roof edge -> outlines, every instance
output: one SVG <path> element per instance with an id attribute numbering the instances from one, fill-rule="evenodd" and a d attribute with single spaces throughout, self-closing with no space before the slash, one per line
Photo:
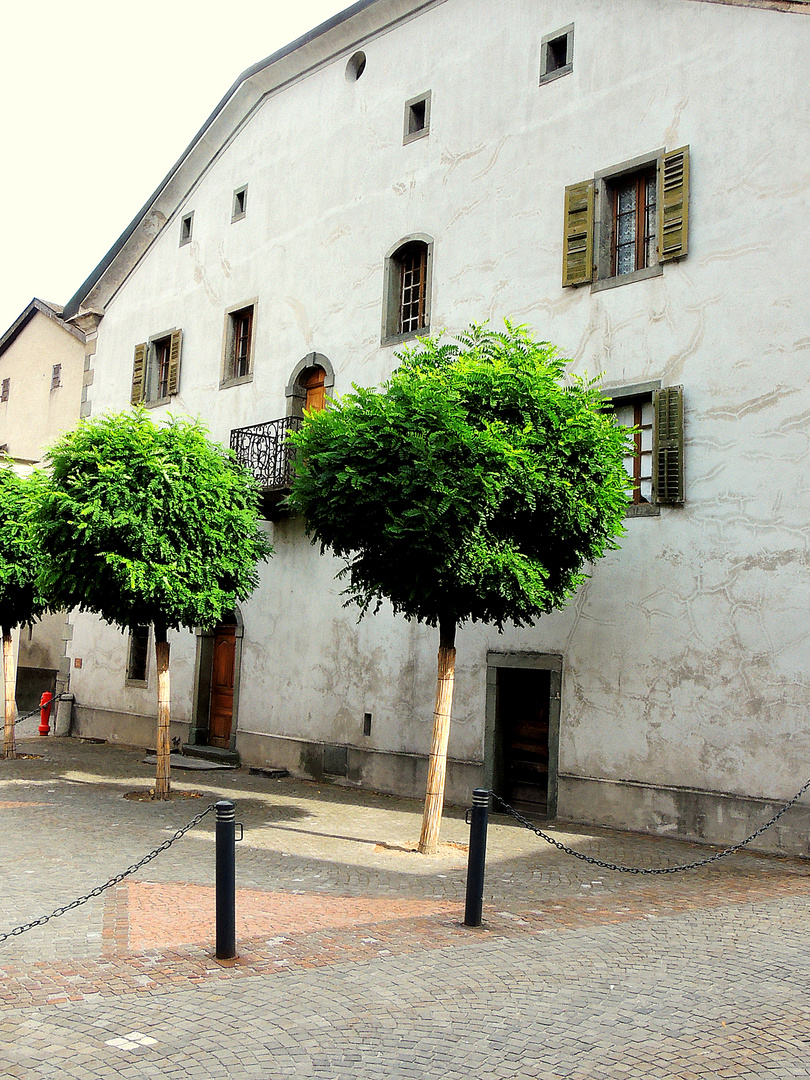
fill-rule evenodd
<path id="1" fill-rule="evenodd" d="M 0 338 L 0 357 L 39 312 L 55 322 L 63 329 L 81 342 L 85 343 L 85 334 L 77 327 L 66 322 L 62 311 L 35 296 L 23 311 Z"/>
<path id="2" fill-rule="evenodd" d="M 380 0 L 358 0 L 354 4 L 338 13 L 261 61 L 244 70 L 231 86 L 194 136 L 177 161 L 113 245 L 65 305 L 63 318 L 70 319 L 77 314 L 84 299 L 114 261 L 134 233 L 139 224 L 177 173 L 192 151 L 243 84 L 268 67 L 350 19 Z"/>

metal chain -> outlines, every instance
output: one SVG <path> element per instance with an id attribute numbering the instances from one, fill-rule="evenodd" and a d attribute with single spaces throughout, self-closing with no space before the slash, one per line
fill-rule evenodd
<path id="1" fill-rule="evenodd" d="M 102 894 L 106 890 L 119 883 L 125 878 L 138 870 L 166 850 L 214 809 L 216 804 L 212 803 L 172 836 L 137 862 L 83 896 L 57 909 L 52 913 L 17 927 L 6 933 L 0 933 L 0 944 L 12 937 L 17 936 L 37 926 L 43 925 L 50 921 Z"/>
<path id="2" fill-rule="evenodd" d="M 690 863 L 667 867 L 655 868 L 632 867 L 603 861 L 568 847 L 538 828 L 493 791 L 489 792 L 501 807 L 521 824 L 545 841 L 561 851 L 587 863 L 604 869 L 633 874 L 647 875 L 670 874 L 694 869 L 711 864 L 737 852 L 752 842 L 780 819 L 787 810 L 791 808 L 810 787 L 809 778 L 792 799 L 787 803 L 766 823 L 742 841 L 707 858 Z"/>
<path id="3" fill-rule="evenodd" d="M 16 725 L 29 718 L 41 712 L 41 706 L 37 706 L 36 708 L 24 714 L 19 715 L 15 720 L 14 723 Z M 53 705 L 64 699 L 67 695 L 61 694 L 52 698 L 50 705 Z"/>

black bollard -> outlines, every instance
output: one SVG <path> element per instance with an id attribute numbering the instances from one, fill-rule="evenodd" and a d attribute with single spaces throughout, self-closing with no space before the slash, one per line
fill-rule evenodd
<path id="1" fill-rule="evenodd" d="M 469 812 L 470 834 L 465 914 L 464 925 L 470 927 L 480 927 L 482 923 L 482 910 L 485 868 L 486 846 L 490 792 L 486 789 L 475 789 L 473 793 L 473 806 Z"/>
<path id="2" fill-rule="evenodd" d="M 216 959 L 232 959 L 236 957 L 235 925 L 235 806 L 231 800 L 219 800 L 216 805 Z"/>

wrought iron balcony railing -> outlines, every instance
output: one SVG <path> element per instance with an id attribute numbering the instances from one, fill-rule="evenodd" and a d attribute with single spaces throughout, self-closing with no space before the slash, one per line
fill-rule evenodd
<path id="1" fill-rule="evenodd" d="M 231 448 L 235 453 L 238 461 L 251 471 L 265 491 L 280 491 L 291 486 L 293 474 L 293 451 L 288 442 L 289 433 L 300 430 L 302 421 L 299 417 L 284 417 L 279 419 L 231 431 Z"/>

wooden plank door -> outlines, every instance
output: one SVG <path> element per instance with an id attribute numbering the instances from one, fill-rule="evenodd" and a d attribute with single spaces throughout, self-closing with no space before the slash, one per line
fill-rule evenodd
<path id="1" fill-rule="evenodd" d="M 498 668 L 496 724 L 500 734 L 504 797 L 509 803 L 546 812 L 548 800 L 550 684 L 550 673 L 547 669 Z"/>
<path id="2" fill-rule="evenodd" d="M 235 663 L 235 625 L 218 625 L 214 631 L 211 694 L 211 704 L 209 726 L 209 745 L 225 748 L 229 748 L 233 714 Z"/>

